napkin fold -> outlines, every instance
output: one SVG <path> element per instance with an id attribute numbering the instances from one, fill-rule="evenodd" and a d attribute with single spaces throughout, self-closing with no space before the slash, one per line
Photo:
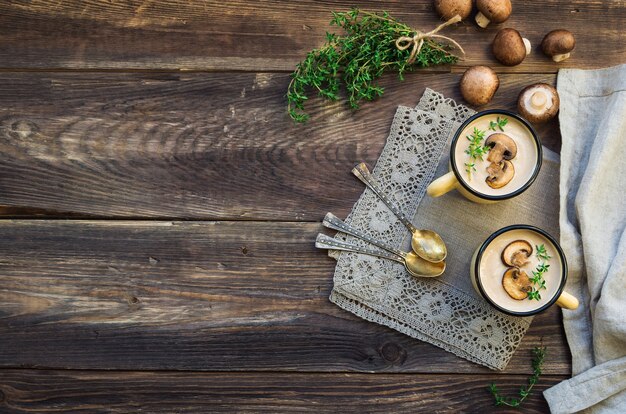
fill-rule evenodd
<path id="1" fill-rule="evenodd" d="M 597 70 L 564 69 L 559 71 L 557 85 L 561 103 L 560 118 L 562 141 L 560 179 L 560 242 L 567 256 L 569 267 L 569 276 L 566 289 L 581 299 L 581 305 L 576 311 L 563 310 L 563 321 L 572 356 L 572 378 L 546 390 L 544 394 L 552 412 L 557 414 L 583 411 L 590 413 L 626 413 L 626 64 L 615 67 Z"/>

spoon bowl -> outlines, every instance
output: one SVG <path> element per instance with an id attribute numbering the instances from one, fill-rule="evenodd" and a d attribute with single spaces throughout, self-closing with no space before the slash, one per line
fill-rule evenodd
<path id="1" fill-rule="evenodd" d="M 325 227 L 340 231 L 358 238 L 389 252 L 392 256 L 379 254 L 374 251 L 370 250 L 366 252 L 361 248 L 348 244 L 349 250 L 386 258 L 403 263 L 408 272 L 413 276 L 424 277 L 435 277 L 441 275 L 445 270 L 446 266 L 445 261 L 433 262 L 427 260 L 417 255 L 414 251 L 406 252 L 396 249 L 349 225 L 338 218 L 331 213 L 327 213 L 322 223 Z M 346 247 L 346 243 L 342 242 L 344 247 Z"/>
<path id="2" fill-rule="evenodd" d="M 444 242 L 439 234 L 431 230 L 421 229 L 416 229 L 412 232 L 411 245 L 412 249 L 417 255 L 426 260 L 433 263 L 438 263 L 443 261 L 447 255 L 447 250 Z"/>
<path id="3" fill-rule="evenodd" d="M 431 230 L 417 229 L 398 207 L 392 203 L 384 193 L 381 187 L 373 177 L 364 163 L 359 163 L 352 171 L 354 175 L 366 185 L 369 189 L 373 191 L 378 198 L 382 200 L 385 204 L 407 228 L 412 234 L 411 245 L 414 252 L 422 258 L 428 261 L 435 263 L 442 262 L 447 257 L 447 249 L 445 244 L 441 237 L 435 232 Z"/>
<path id="4" fill-rule="evenodd" d="M 446 267 L 445 261 L 435 262 L 431 262 L 422 258 L 414 252 L 407 252 L 403 258 L 405 267 L 409 273 L 414 276 L 427 277 L 433 277 L 440 276 L 445 271 Z"/>

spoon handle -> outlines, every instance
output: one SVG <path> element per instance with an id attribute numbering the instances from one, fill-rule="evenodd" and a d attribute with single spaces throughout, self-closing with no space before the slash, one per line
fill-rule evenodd
<path id="1" fill-rule="evenodd" d="M 315 245 L 316 247 L 321 249 L 338 250 L 364 254 L 394 261 L 404 264 L 404 261 L 398 257 L 390 254 L 354 245 L 346 242 L 340 241 L 326 235 L 320 233 L 317 237 Z"/>
<path id="2" fill-rule="evenodd" d="M 356 237 L 383 249 L 399 257 L 405 258 L 406 253 L 389 246 L 380 241 L 375 239 L 361 231 L 347 224 L 331 213 L 327 213 L 323 221 L 324 226 Z"/>
<path id="3" fill-rule="evenodd" d="M 397 217 L 412 233 L 418 230 L 416 228 L 401 210 L 394 204 L 391 201 L 384 193 L 381 187 L 371 174 L 368 169 L 365 163 L 361 163 L 353 168 L 352 173 L 380 198 L 385 204 Z"/>

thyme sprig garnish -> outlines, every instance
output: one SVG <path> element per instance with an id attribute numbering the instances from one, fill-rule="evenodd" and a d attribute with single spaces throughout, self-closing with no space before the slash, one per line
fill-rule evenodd
<path id="1" fill-rule="evenodd" d="M 549 256 L 544 245 L 545 244 L 542 244 L 534 247 L 536 247 L 536 257 L 541 260 L 547 261 L 551 259 L 551 256 Z"/>
<path id="2" fill-rule="evenodd" d="M 373 13 L 355 9 L 345 12 L 333 12 L 330 24 L 341 27 L 345 32 L 344 36 L 327 32 L 325 45 L 308 53 L 304 60 L 297 65 L 287 90 L 288 113 L 295 122 L 305 122 L 310 116 L 304 112 L 304 105 L 312 90 L 325 99 L 333 101 L 338 100 L 340 87 L 342 83 L 345 88 L 350 109 L 358 109 L 362 100 L 370 101 L 382 95 L 384 90 L 374 82 L 387 70 L 396 71 L 402 81 L 404 73 L 418 67 L 455 63 L 459 57 L 450 52 L 450 46 L 426 38 L 413 63 L 406 62 L 411 53 L 411 49 L 399 50 L 396 46 L 396 39 L 403 36 L 413 36 L 416 31 L 390 17 L 387 12 Z"/>
<path id="3" fill-rule="evenodd" d="M 465 168 L 469 178 L 471 179 L 471 175 L 472 171 L 476 171 L 475 165 L 475 161 L 478 160 L 483 161 L 483 157 L 490 151 L 490 147 L 484 146 L 483 143 L 485 137 L 486 131 L 479 130 L 478 128 L 474 127 L 472 134 L 466 136 L 470 143 L 468 147 L 464 152 L 469 155 L 470 162 L 465 163 Z"/>
<path id="4" fill-rule="evenodd" d="M 532 364 L 533 374 L 529 377 L 527 385 L 520 388 L 519 394 L 519 398 L 513 397 L 503 397 L 500 393 L 500 391 L 494 382 L 489 385 L 489 389 L 495 400 L 495 405 L 498 406 L 504 405 L 512 407 L 519 407 L 520 405 L 531 393 L 533 386 L 537 383 L 542 372 L 542 368 L 546 354 L 547 347 L 536 347 L 531 351 L 533 357 Z"/>
<path id="5" fill-rule="evenodd" d="M 506 126 L 508 122 L 508 119 L 503 117 L 502 119 L 498 116 L 495 122 L 494 121 L 490 121 L 489 129 L 495 131 L 497 127 L 500 131 L 504 132 L 504 126 Z"/>
<path id="6" fill-rule="evenodd" d="M 530 282 L 534 285 L 528 293 L 528 300 L 540 300 L 541 296 L 539 291 L 542 289 L 546 289 L 546 282 L 543 276 L 549 269 L 550 265 L 545 263 L 551 259 L 551 257 L 548 253 L 543 243 L 540 245 L 536 245 L 535 254 L 538 259 L 543 261 L 537 265 L 536 269 L 532 271 L 533 277 L 530 278 Z"/>

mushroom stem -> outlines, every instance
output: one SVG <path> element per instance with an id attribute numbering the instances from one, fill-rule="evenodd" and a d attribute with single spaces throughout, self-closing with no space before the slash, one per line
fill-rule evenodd
<path id="1" fill-rule="evenodd" d="M 527 86 L 520 92 L 517 103 L 518 111 L 524 118 L 534 123 L 541 123 L 550 119 L 556 115 L 559 109 L 560 102 L 557 90 L 551 85 L 543 83 L 538 83 Z"/>
<path id="2" fill-rule="evenodd" d="M 526 51 L 526 55 L 529 55 L 531 52 L 531 45 L 530 41 L 526 38 L 522 38 Z"/>
<path id="3" fill-rule="evenodd" d="M 475 20 L 478 25 L 482 28 L 486 28 L 489 25 L 490 21 L 482 12 L 478 12 L 475 17 Z"/>
<path id="4" fill-rule="evenodd" d="M 533 107 L 539 109 L 543 108 L 546 105 L 547 101 L 547 97 L 544 91 L 537 91 L 532 94 L 532 95 L 530 99 L 530 102 Z"/>
<path id="5" fill-rule="evenodd" d="M 570 57 L 570 53 L 566 53 L 564 54 L 557 54 L 552 57 L 553 61 L 556 62 L 560 62 L 569 58 Z"/>

